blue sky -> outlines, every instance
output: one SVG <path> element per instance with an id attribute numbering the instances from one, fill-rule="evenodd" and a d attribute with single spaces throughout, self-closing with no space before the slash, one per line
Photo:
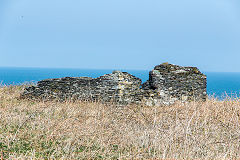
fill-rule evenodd
<path id="1" fill-rule="evenodd" d="M 148 70 L 163 62 L 168 62 L 185 66 L 196 66 L 205 71 L 232 72 L 240 72 L 240 0 L 128 0 L 16 0 L 0 0 L 0 66 L 29 67 L 79 68 L 106 69 L 141 69 Z"/>

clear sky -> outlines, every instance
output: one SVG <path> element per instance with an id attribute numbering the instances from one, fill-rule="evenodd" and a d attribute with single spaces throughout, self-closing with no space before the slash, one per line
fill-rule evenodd
<path id="1" fill-rule="evenodd" d="M 0 66 L 29 67 L 79 68 L 106 69 L 142 69 L 147 70 L 152 69 L 155 65 L 165 62 L 187 66 L 197 66 L 203 71 L 236 72 L 240 72 L 240 0 L 0 0 Z"/>

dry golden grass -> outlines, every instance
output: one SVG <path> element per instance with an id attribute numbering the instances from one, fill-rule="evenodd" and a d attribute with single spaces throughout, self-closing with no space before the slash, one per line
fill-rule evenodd
<path id="1" fill-rule="evenodd" d="M 40 102 L 18 99 L 19 95 L 23 91 L 23 86 L 0 87 L 0 155 L 2 159 L 22 159 L 26 158 L 43 159 L 105 159 L 163 159 L 240 159 L 240 103 L 239 99 L 233 100 L 218 101 L 214 99 L 207 100 L 207 102 L 200 103 L 195 102 L 184 104 L 179 103 L 169 107 L 151 107 L 134 105 L 122 107 L 117 107 L 113 105 L 105 105 L 96 103 L 80 102 Z"/>

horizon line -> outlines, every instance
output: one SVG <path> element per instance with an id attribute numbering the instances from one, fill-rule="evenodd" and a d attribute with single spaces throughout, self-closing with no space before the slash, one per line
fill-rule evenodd
<path id="1" fill-rule="evenodd" d="M 108 68 L 85 68 L 69 67 L 64 67 L 66 68 L 62 67 L 25 67 L 19 66 L 21 67 L 17 66 L 0 66 L 0 68 L 17 68 L 32 69 L 72 69 L 87 70 L 112 70 L 110 71 L 118 70 L 122 70 L 137 71 L 150 71 L 153 69 L 148 70 L 150 69 L 135 69 L 119 68 L 110 68 L 112 69 Z M 208 71 L 204 70 L 200 72 L 205 72 L 220 73 L 240 73 L 240 71 Z M 197 68 L 199 69 L 198 66 Z"/>

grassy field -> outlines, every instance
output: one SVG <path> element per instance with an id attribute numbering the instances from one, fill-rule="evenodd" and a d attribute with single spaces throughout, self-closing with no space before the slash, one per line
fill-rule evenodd
<path id="1" fill-rule="evenodd" d="M 1 159 L 27 158 L 42 159 L 122 159 L 149 159 L 153 158 L 160 159 L 240 159 L 240 99 L 232 100 L 218 101 L 214 99 L 210 99 L 205 102 L 195 102 L 183 104 L 179 103 L 169 107 L 150 107 L 138 105 L 138 106 L 133 105 L 124 107 L 117 107 L 113 105 L 108 105 L 86 102 L 39 102 L 19 99 L 18 97 L 23 90 L 23 86 L 0 87 L 0 153 Z"/>

